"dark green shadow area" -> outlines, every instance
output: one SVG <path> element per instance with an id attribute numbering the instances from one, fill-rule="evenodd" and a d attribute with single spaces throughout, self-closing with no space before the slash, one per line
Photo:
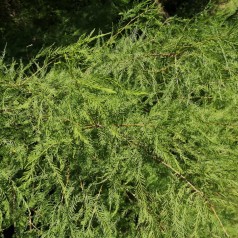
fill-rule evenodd
<path id="1" fill-rule="evenodd" d="M 99 31 L 106 33 L 111 31 L 111 29 L 117 25 L 120 19 L 119 13 L 132 8 L 133 4 L 140 2 L 146 2 L 146 0 L 63 0 L 59 1 L 51 0 L 6 0 L 0 2 L 0 52 L 6 48 L 5 61 L 10 62 L 14 59 L 17 60 L 21 59 L 24 63 L 32 59 L 40 50 L 48 46 L 54 45 L 55 47 L 68 45 L 77 41 L 81 35 L 91 33 L 94 29 L 94 34 L 98 34 Z M 201 0 L 197 1 L 191 0 L 161 0 L 165 12 L 170 16 L 176 16 L 184 18 L 190 18 L 203 10 L 208 4 L 209 0 Z M 147 0 L 148 4 L 154 2 Z"/>
<path id="2" fill-rule="evenodd" d="M 164 6 L 167 12 L 169 12 L 170 15 L 176 15 L 183 18 L 191 18 L 200 12 L 202 12 L 206 7 L 209 4 L 210 0 L 176 0 L 178 1 L 170 0 L 164 0 Z"/>
<path id="3" fill-rule="evenodd" d="M 32 1 L 15 1 L 14 5 L 9 3 L 5 8 L 2 4 L 0 11 L 1 12 L 0 21 L 0 51 L 3 51 L 6 47 L 6 52 L 5 59 L 8 61 L 14 59 L 21 59 L 25 62 L 29 61 L 34 56 L 43 48 L 54 44 L 56 46 L 64 46 L 77 41 L 78 38 L 83 34 L 87 34 L 94 30 L 96 35 L 100 30 L 105 33 L 110 31 L 113 25 L 119 21 L 119 12 L 124 11 L 133 5 L 127 0 L 118 1 L 106 0 L 102 1 L 96 0 L 81 0 L 75 1 L 71 0 L 55 1 L 51 0 L 45 1 L 34 0 Z"/>

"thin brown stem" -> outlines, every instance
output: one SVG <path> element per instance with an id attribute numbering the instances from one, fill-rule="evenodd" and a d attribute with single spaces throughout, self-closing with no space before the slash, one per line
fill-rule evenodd
<path id="1" fill-rule="evenodd" d="M 179 178 L 188 184 L 188 185 L 192 190 L 198 194 L 204 199 L 206 203 L 212 211 L 219 223 L 222 228 L 223 231 L 226 236 L 226 237 L 230 237 L 220 218 L 217 213 L 216 210 L 211 202 L 205 195 L 202 191 L 197 188 L 183 175 L 176 170 L 169 164 L 155 156 L 154 155 L 154 159 L 157 161 L 158 161 L 170 170 Z"/>

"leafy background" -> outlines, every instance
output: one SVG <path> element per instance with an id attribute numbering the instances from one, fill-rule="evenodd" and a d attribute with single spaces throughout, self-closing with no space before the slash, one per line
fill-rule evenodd
<path id="1" fill-rule="evenodd" d="M 76 42 L 59 47 L 45 47 L 35 56 L 25 61 L 15 60 L 10 63 L 8 47 L 4 50 L 0 63 L 0 235 L 8 238 L 11 231 L 14 237 L 189 237 L 237 237 L 238 212 L 237 183 L 237 117 L 238 113 L 237 82 L 238 63 L 237 58 L 237 15 L 228 19 L 210 14 L 209 9 L 191 18 L 173 17 L 165 18 L 162 9 L 158 11 L 158 6 L 142 2 L 124 12 L 118 25 L 108 34 L 94 32 L 80 36 Z"/>

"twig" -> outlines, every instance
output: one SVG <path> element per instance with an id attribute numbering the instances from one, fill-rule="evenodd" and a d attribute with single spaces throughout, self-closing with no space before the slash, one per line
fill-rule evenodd
<path id="1" fill-rule="evenodd" d="M 144 56 L 148 56 L 163 57 L 175 57 L 179 54 L 172 52 L 170 53 L 153 53 L 147 54 Z"/>
<path id="2" fill-rule="evenodd" d="M 182 179 L 182 180 L 186 181 L 186 182 L 192 189 L 194 191 L 199 194 L 203 197 L 204 197 L 204 196 L 203 192 L 199 190 L 189 181 L 188 181 L 186 177 L 177 171 L 173 168 L 171 168 L 173 167 L 162 160 L 160 162 L 175 173 L 175 175 Z"/>
<path id="3" fill-rule="evenodd" d="M 216 218 L 221 226 L 223 231 L 226 236 L 226 237 L 230 237 L 216 211 L 213 205 L 210 200 L 206 197 L 204 193 L 197 188 L 183 175 L 176 170 L 170 165 L 161 159 L 160 159 L 156 156 L 154 156 L 154 158 L 157 162 L 158 161 L 166 167 L 175 173 L 175 175 L 188 184 L 190 188 L 201 196 L 209 206 Z"/>
<path id="4" fill-rule="evenodd" d="M 134 124 L 113 124 L 113 126 L 120 127 L 140 127 L 149 126 L 142 123 L 140 123 L 136 124 L 136 123 Z M 98 123 L 94 124 L 90 124 L 83 127 L 82 129 L 88 129 L 99 128 L 103 128 L 107 127 Z"/>

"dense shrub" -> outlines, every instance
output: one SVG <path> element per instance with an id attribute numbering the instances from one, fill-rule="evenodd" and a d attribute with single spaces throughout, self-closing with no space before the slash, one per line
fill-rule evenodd
<path id="1" fill-rule="evenodd" d="M 176 18 L 162 22 L 152 9 L 148 7 L 143 11 L 132 10 L 124 15 L 127 25 L 108 36 L 84 36 L 76 43 L 65 48 L 47 49 L 36 57 L 28 66 L 16 62 L 7 66 L 1 58 L 0 70 L 0 232 L 5 233 L 9 227 L 14 228 L 16 237 L 152 237 L 237 237 L 237 156 L 238 152 L 237 141 L 238 90 L 237 77 L 238 69 L 237 42 L 238 26 L 236 21 L 231 24 L 203 17 L 192 20 L 180 20 Z"/>

